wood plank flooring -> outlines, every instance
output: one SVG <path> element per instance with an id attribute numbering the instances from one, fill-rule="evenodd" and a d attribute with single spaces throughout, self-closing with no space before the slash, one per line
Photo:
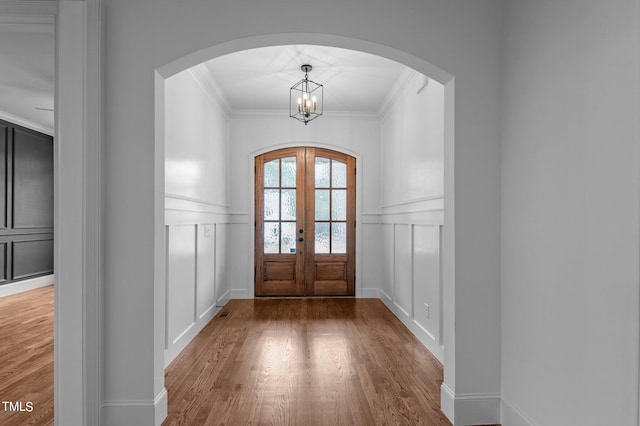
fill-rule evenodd
<path id="1" fill-rule="evenodd" d="M 378 299 L 330 298 L 309 298 L 305 299 L 275 299 L 231 300 L 167 368 L 165 382 L 169 397 L 168 417 L 162 426 L 190 425 L 452 425 L 439 410 L 442 365 Z"/>
<path id="2" fill-rule="evenodd" d="M 327 298 L 275 299 L 231 300 L 166 370 L 166 386 L 169 393 L 169 414 L 163 425 L 426 425 L 450 425 L 439 409 L 442 366 L 378 299 Z M 0 402 L 0 426 L 30 426 L 53 425 L 53 285 L 0 299 L 0 401 L 33 402 L 33 412 L 7 412 Z"/>
<path id="3" fill-rule="evenodd" d="M 53 286 L 48 286 L 15 295 L 0 298 L 0 426 L 30 426 L 53 425 L 54 394 L 53 343 L 53 308 L 54 294 Z M 2 401 L 13 402 L 22 402 L 22 409 L 27 409 L 26 402 L 32 402 L 33 411 L 6 411 Z"/>

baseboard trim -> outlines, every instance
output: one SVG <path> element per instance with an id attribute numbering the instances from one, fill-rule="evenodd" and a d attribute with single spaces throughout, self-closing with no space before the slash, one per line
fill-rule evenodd
<path id="1" fill-rule="evenodd" d="M 380 291 L 380 297 L 382 301 L 386 304 L 394 302 L 393 301 L 392 297 L 388 295 L 385 291 L 381 290 Z"/>
<path id="2" fill-rule="evenodd" d="M 153 400 L 131 400 L 105 401 L 103 404 L 103 424 L 111 426 L 150 425 L 160 426 L 167 415 L 168 397 L 166 389 L 164 387 Z"/>
<path id="3" fill-rule="evenodd" d="M 219 307 L 213 306 L 195 322 L 191 324 L 176 338 L 170 343 L 169 348 L 164 351 L 164 363 L 165 369 L 177 356 L 195 337 L 210 321 L 220 309 Z"/>
<path id="4" fill-rule="evenodd" d="M 497 393 L 475 394 L 455 394 L 444 382 L 441 386 L 441 410 L 454 425 L 462 425 L 469 426 L 476 425 L 497 424 L 501 424 L 501 408 L 502 402 L 501 395 Z"/>
<path id="5" fill-rule="evenodd" d="M 253 297 L 249 295 L 249 290 L 245 289 L 233 289 L 229 291 L 229 299 L 249 299 Z"/>
<path id="6" fill-rule="evenodd" d="M 446 383 L 442 383 L 441 388 L 441 394 L 440 409 L 451 422 L 454 423 L 455 413 L 455 393 L 450 389 Z"/>
<path id="7" fill-rule="evenodd" d="M 380 289 L 376 288 L 363 288 L 361 293 L 361 297 L 364 298 L 380 298 Z"/>
<path id="8" fill-rule="evenodd" d="M 380 298 L 382 301 L 391 311 L 418 339 L 441 363 L 443 363 L 444 357 L 444 348 L 435 340 L 433 336 L 429 333 L 410 316 L 408 312 L 401 307 L 383 291 L 380 291 Z"/>
<path id="9" fill-rule="evenodd" d="M 3 297 L 12 295 L 54 284 L 55 278 L 53 274 L 45 276 L 24 280 L 6 284 L 0 285 L 0 297 Z"/>
<path id="10" fill-rule="evenodd" d="M 526 416 L 523 412 L 503 398 L 502 397 L 501 413 L 502 425 L 509 426 L 537 426 L 533 421 Z"/>
<path id="11" fill-rule="evenodd" d="M 227 291 L 217 299 L 216 306 L 218 308 L 222 308 L 230 299 L 230 291 Z"/>

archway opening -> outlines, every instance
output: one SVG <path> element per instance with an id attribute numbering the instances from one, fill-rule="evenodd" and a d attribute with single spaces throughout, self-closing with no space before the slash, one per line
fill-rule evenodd
<path id="1" fill-rule="evenodd" d="M 156 150 L 165 153 L 165 181 L 156 183 L 157 193 L 164 194 L 165 223 L 156 225 L 165 227 L 167 257 L 155 268 L 168 271 L 165 322 L 167 342 L 164 360 L 166 366 L 228 299 L 253 297 L 254 263 L 251 248 L 255 239 L 253 168 L 255 156 L 270 149 L 303 145 L 351 150 L 358 159 L 358 183 L 379 181 L 368 190 L 358 191 L 357 239 L 359 243 L 357 276 L 363 279 L 357 297 L 380 297 L 446 367 L 445 347 L 447 338 L 453 336 L 453 327 L 445 312 L 452 305 L 453 283 L 446 271 L 453 269 L 453 208 L 445 208 L 446 200 L 453 195 L 453 80 L 450 75 L 424 61 L 391 48 L 362 41 L 331 36 L 284 34 L 237 40 L 197 52 L 158 69 L 156 77 Z M 406 69 L 402 82 L 396 82 L 393 94 L 387 93 L 386 105 L 371 114 L 349 115 L 329 114 L 306 127 L 294 122 L 281 110 L 267 112 L 263 109 L 237 108 L 225 91 L 233 84 L 220 82 L 231 57 L 269 49 L 285 49 L 293 46 L 346 49 L 394 61 Z M 191 153 L 185 142 L 201 139 L 190 132 L 205 128 L 211 163 L 202 165 L 203 156 L 194 143 Z M 199 101 L 189 103 L 195 109 L 208 101 L 209 118 L 203 118 L 182 108 L 195 92 Z M 437 135 L 424 135 L 427 118 L 441 122 Z M 202 187 L 184 185 L 203 179 L 225 185 Z M 439 138 L 439 159 L 433 156 L 434 151 L 425 140 Z M 423 114 L 432 99 L 438 99 L 437 114 Z M 374 138 L 374 150 L 352 142 L 360 137 L 360 142 Z M 175 286 L 172 282 L 193 282 L 188 288 Z M 203 280 L 210 280 L 211 286 L 203 288 Z M 260 99 L 248 97 L 258 106 Z M 292 60 L 292 69 L 300 66 Z M 424 186 L 436 182 L 427 191 Z"/>

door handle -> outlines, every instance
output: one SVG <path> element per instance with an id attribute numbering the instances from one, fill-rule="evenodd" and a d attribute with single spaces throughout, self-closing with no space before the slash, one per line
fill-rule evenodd
<path id="1" fill-rule="evenodd" d="M 299 231 L 297 231 L 301 234 L 304 232 L 303 229 L 299 229 Z"/>
<path id="2" fill-rule="evenodd" d="M 301 237 L 299 238 L 298 239 L 299 242 L 303 242 L 305 240 Z"/>

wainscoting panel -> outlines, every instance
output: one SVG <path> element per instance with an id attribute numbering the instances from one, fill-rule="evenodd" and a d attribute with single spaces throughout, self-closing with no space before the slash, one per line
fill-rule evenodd
<path id="1" fill-rule="evenodd" d="M 395 247 L 394 226 L 393 224 L 384 224 L 382 227 L 383 247 L 384 247 L 382 260 L 383 270 L 381 288 L 382 295 L 386 302 L 390 302 L 393 300 L 394 286 Z"/>
<path id="2" fill-rule="evenodd" d="M 54 205 L 53 192 L 53 147 L 52 138 L 46 135 L 31 131 L 17 128 L 14 131 L 12 175 L 12 220 L 14 229 L 37 229 L 53 227 L 53 209 Z"/>
<path id="3" fill-rule="evenodd" d="M 14 283 L 53 274 L 53 138 L 47 135 L 7 122 L 0 120 L 0 243 L 2 247 L 0 271 L 0 282 L 4 287 L 1 293 L 5 295 L 12 294 L 32 288 L 34 284 L 25 282 L 23 287 Z"/>
<path id="4" fill-rule="evenodd" d="M 0 242 L 0 282 L 6 281 L 8 277 L 7 276 L 7 243 L 5 242 Z"/>
<path id="5" fill-rule="evenodd" d="M 236 215 L 228 226 L 228 236 L 229 242 L 227 260 L 228 267 L 229 297 L 233 299 L 252 298 L 254 293 L 254 265 L 252 262 L 253 243 L 248 244 L 251 239 L 250 235 L 253 222 L 250 226 L 246 215 Z"/>
<path id="6" fill-rule="evenodd" d="M 364 223 L 360 225 L 361 229 L 361 233 L 357 236 L 363 240 L 360 246 L 362 251 L 362 255 L 356 258 L 362 263 L 362 268 L 358 269 L 362 271 L 362 277 L 356 276 L 356 290 L 361 289 L 362 293 L 362 297 L 370 297 L 379 298 L 384 268 L 380 261 L 383 257 L 384 248 L 382 230 L 379 223 Z"/>
<path id="7" fill-rule="evenodd" d="M 442 338 L 442 301 L 441 254 L 442 212 L 430 210 L 403 213 L 381 214 L 383 250 L 383 269 L 380 297 L 389 308 L 439 360 L 443 361 L 444 349 Z"/>
<path id="8" fill-rule="evenodd" d="M 7 176 L 7 165 L 8 143 L 12 129 L 7 125 L 0 121 L 0 177 L 4 177 Z M 5 231 L 8 225 L 7 214 L 7 190 L 8 192 L 6 178 L 0 180 L 4 180 L 3 184 L 0 184 L 0 230 Z"/>
<path id="9" fill-rule="evenodd" d="M 197 227 L 193 225 L 178 225 L 170 227 L 168 242 L 168 273 L 167 312 L 169 345 L 173 345 L 194 325 L 196 318 L 196 231 Z"/>
<path id="10" fill-rule="evenodd" d="M 394 268 L 394 291 L 393 295 L 394 303 L 402 311 L 405 316 L 412 317 L 412 252 L 411 254 L 412 243 L 411 226 L 404 224 L 396 224 L 394 235 L 394 249 L 395 253 L 394 257 L 395 261 Z"/>
<path id="11" fill-rule="evenodd" d="M 196 287 L 197 319 L 201 318 L 211 311 L 215 309 L 216 303 L 215 291 L 216 269 L 216 224 L 204 224 L 197 226 L 197 268 Z"/>
<path id="12" fill-rule="evenodd" d="M 227 215 L 222 212 L 207 212 L 181 211 L 173 209 L 166 211 L 167 283 L 165 362 L 166 367 L 214 316 L 229 298 L 226 267 L 227 227 Z"/>
<path id="13" fill-rule="evenodd" d="M 21 240 L 14 240 L 12 243 L 12 280 L 18 280 L 53 273 L 53 238 L 40 239 L 41 235 L 35 238 L 31 237 L 25 237 Z"/>
<path id="14" fill-rule="evenodd" d="M 219 307 L 224 306 L 230 297 L 227 261 L 228 233 L 229 224 L 225 223 L 218 223 L 216 226 L 216 269 L 215 273 L 216 293 L 217 300 L 215 304 Z"/>
<path id="15" fill-rule="evenodd" d="M 434 343 L 439 342 L 438 338 L 440 331 L 440 258 L 439 225 L 413 225 L 413 259 L 414 319 L 432 338 Z"/>

